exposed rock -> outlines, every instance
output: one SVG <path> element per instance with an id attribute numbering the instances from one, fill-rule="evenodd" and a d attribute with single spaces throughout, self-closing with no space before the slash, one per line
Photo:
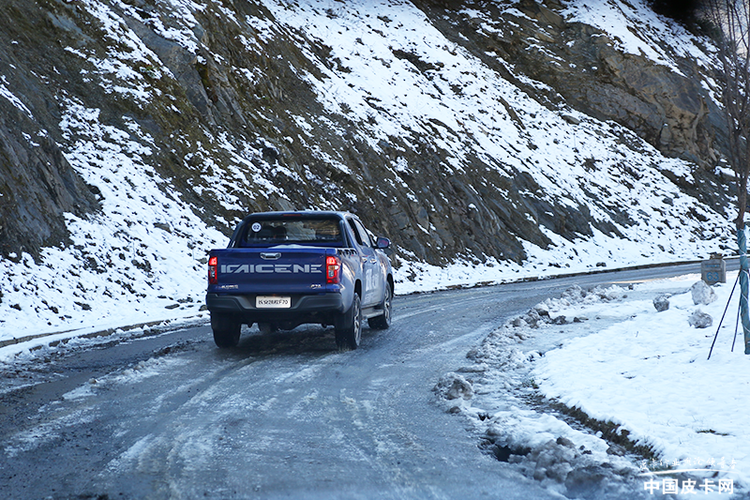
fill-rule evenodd
<path id="1" fill-rule="evenodd" d="M 540 315 L 537 311 L 532 309 L 523 317 L 523 319 L 527 325 L 533 328 L 538 328 L 541 324 L 545 323 L 545 317 L 540 316 Z"/>
<path id="2" fill-rule="evenodd" d="M 668 310 L 670 306 L 669 298 L 671 297 L 671 294 L 661 294 L 653 299 L 653 304 L 657 312 L 662 312 Z"/>
<path id="3" fill-rule="evenodd" d="M 0 255 L 7 256 L 24 252 L 37 256 L 41 246 L 58 246 L 67 241 L 67 231 L 63 214 L 67 212 L 83 217 L 97 209 L 98 203 L 94 193 L 95 189 L 87 186 L 66 160 L 58 146 L 42 128 L 4 98 L 0 98 Z"/>
<path id="4" fill-rule="evenodd" d="M 551 319 L 551 324 L 558 325 L 562 326 L 568 324 L 569 322 L 565 316 L 563 315 Z"/>
<path id="5" fill-rule="evenodd" d="M 565 99 L 566 104 L 604 120 L 613 120 L 632 130 L 669 156 L 677 156 L 706 164 L 713 162 L 715 141 L 711 131 L 721 120 L 720 110 L 706 96 L 706 90 L 701 88 L 699 80 L 683 77 L 699 70 L 693 61 L 682 61 L 681 75 L 666 66 L 650 61 L 644 56 L 618 52 L 616 43 L 605 34 L 590 26 L 567 22 L 556 12 L 559 7 L 528 1 L 518 2 L 519 16 L 499 12 L 500 8 L 491 4 L 482 4 L 481 8 L 490 12 L 497 11 L 497 32 L 503 34 L 487 39 L 475 40 L 476 49 L 488 54 L 494 53 L 512 65 L 515 71 L 547 84 Z M 475 29 L 470 21 L 457 12 L 461 35 L 468 37 Z M 548 93 L 546 98 L 556 102 L 560 97 Z M 501 29 L 510 22 L 514 30 Z M 529 88 L 530 92 L 539 93 L 539 89 Z"/>
<path id="6" fill-rule="evenodd" d="M 707 328 L 713 325 L 713 321 L 712 317 L 708 314 L 698 309 L 693 312 L 690 316 L 688 320 L 689 324 L 694 327 L 700 329 Z"/>
<path id="7" fill-rule="evenodd" d="M 691 290 L 692 300 L 695 305 L 707 305 L 717 300 L 717 296 L 713 289 L 707 284 L 701 280 L 692 285 Z"/>
<path id="8" fill-rule="evenodd" d="M 545 317 L 549 318 L 550 314 L 549 307 L 546 303 L 540 303 L 535 306 L 534 306 L 533 310 L 535 310 L 540 317 Z"/>

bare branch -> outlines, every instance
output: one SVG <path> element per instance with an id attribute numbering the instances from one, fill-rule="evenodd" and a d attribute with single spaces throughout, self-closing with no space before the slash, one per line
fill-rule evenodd
<path id="1" fill-rule="evenodd" d="M 704 4 L 704 16 L 716 29 L 716 42 L 718 49 L 717 55 L 721 65 L 720 71 L 722 75 L 722 97 L 729 134 L 729 161 L 736 174 L 737 183 L 738 215 L 736 221 L 738 229 L 744 229 L 744 216 L 747 209 L 748 196 L 747 189 L 750 172 L 750 92 L 750 28 L 750 0 L 707 0 Z"/>

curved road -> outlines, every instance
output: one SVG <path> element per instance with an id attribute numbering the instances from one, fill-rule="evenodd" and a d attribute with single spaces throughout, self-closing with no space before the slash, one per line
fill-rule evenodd
<path id="1" fill-rule="evenodd" d="M 4 499 L 123 498 L 275 498 L 350 499 L 557 498 L 517 472 L 511 464 L 501 463 L 479 449 L 479 438 L 465 427 L 465 421 L 440 409 L 432 390 L 439 377 L 461 365 L 468 350 L 506 320 L 577 283 L 581 287 L 698 272 L 698 264 L 657 269 L 600 274 L 455 291 L 396 297 L 393 326 L 387 331 L 365 330 L 359 351 L 337 352 L 332 330 L 311 326 L 267 336 L 245 329 L 238 349 L 217 350 L 206 325 L 93 346 L 67 347 L 45 359 L 10 369 L 0 380 L 0 490 Z"/>

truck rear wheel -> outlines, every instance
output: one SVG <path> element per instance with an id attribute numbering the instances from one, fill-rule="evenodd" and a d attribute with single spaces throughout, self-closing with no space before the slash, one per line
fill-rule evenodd
<path id="1" fill-rule="evenodd" d="M 337 346 L 340 350 L 349 349 L 353 350 L 358 348 L 361 340 L 362 326 L 362 315 L 361 304 L 359 294 L 355 292 L 352 305 L 349 310 L 336 318 L 335 327 L 335 334 Z"/>
<path id="2" fill-rule="evenodd" d="M 385 295 L 382 306 L 383 308 L 383 314 L 372 318 L 368 319 L 369 326 L 373 329 L 387 329 L 391 326 L 393 290 L 390 284 L 386 284 L 386 288 Z"/>
<path id="3" fill-rule="evenodd" d="M 215 344 L 220 348 L 228 348 L 235 347 L 238 345 L 241 332 L 241 323 L 230 316 L 213 314 L 211 316 L 211 323 Z"/>

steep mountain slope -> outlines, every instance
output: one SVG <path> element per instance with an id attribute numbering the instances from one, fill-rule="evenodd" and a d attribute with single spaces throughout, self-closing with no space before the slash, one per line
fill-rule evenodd
<path id="1" fill-rule="evenodd" d="M 355 211 L 375 230 L 393 239 L 400 291 L 419 288 L 422 275 L 452 268 L 444 284 L 586 269 L 601 262 L 614 265 L 693 258 L 727 247 L 731 202 L 718 164 L 722 148 L 721 118 L 716 103 L 708 42 L 657 16 L 641 3 L 474 2 L 170 0 L 41 0 L 23 7 L 5 0 L 0 25 L 0 165 L 2 284 L 0 329 L 13 332 L 152 318 L 157 311 L 194 310 L 202 301 L 204 255 L 209 248 L 223 245 L 236 219 L 253 210 L 323 208 Z"/>

